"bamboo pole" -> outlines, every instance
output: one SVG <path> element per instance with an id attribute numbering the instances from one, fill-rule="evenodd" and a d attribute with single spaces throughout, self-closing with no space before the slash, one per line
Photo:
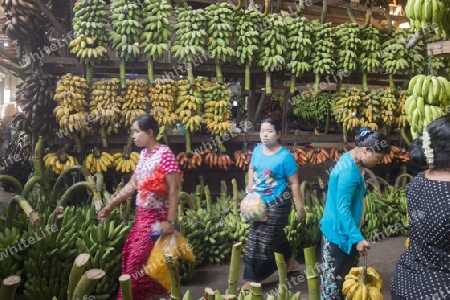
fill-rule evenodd
<path id="1" fill-rule="evenodd" d="M 119 277 L 119 281 L 122 293 L 122 299 L 125 300 L 132 300 L 132 293 L 131 286 L 130 275 L 126 274 L 124 274 Z"/>
<path id="2" fill-rule="evenodd" d="M 319 273 L 315 266 L 316 262 L 315 249 L 317 247 L 313 246 L 304 249 L 304 254 L 306 266 L 306 275 L 310 300 L 320 300 L 319 277 Z"/>
<path id="3" fill-rule="evenodd" d="M 170 299 L 173 300 L 181 300 L 181 289 L 180 280 L 179 269 L 178 260 L 173 257 L 173 255 L 169 254 L 164 254 L 164 260 L 168 268 L 170 276 L 171 282 L 171 288 Z"/>
<path id="4" fill-rule="evenodd" d="M 73 264 L 70 274 L 67 292 L 67 299 L 72 299 L 73 295 L 73 293 L 85 270 L 86 264 L 90 258 L 90 254 L 88 253 L 83 253 L 79 255 L 78 255 L 74 261 Z"/>
<path id="5" fill-rule="evenodd" d="M 283 255 L 284 254 L 275 252 L 274 255 L 275 255 L 275 259 L 278 271 L 279 280 L 278 289 L 278 300 L 288 300 L 287 297 L 287 280 L 286 263 Z"/>
<path id="6" fill-rule="evenodd" d="M 241 258 L 242 246 L 242 242 L 238 242 L 233 245 L 231 257 L 230 267 L 230 271 L 228 281 L 228 287 L 226 291 L 226 294 L 232 295 L 236 295 L 237 293 L 237 284 L 239 275 L 239 271 Z"/>
<path id="7" fill-rule="evenodd" d="M 77 300 L 88 299 L 85 297 L 89 297 L 91 291 L 100 279 L 106 274 L 103 270 L 99 269 L 92 269 L 85 272 L 85 273 L 78 282 L 73 294 L 72 300 Z"/>
<path id="8" fill-rule="evenodd" d="M 16 290 L 21 280 L 20 276 L 14 275 L 8 277 L 4 279 L 0 288 L 0 299 L 3 300 L 14 300 L 15 298 Z"/>

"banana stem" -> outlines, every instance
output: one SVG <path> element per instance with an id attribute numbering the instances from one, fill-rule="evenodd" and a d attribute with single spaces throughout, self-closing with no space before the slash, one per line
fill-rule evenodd
<path id="1" fill-rule="evenodd" d="M 266 85 L 265 83 L 266 90 L 266 94 L 270 95 L 271 93 L 272 95 L 271 79 L 271 73 L 272 72 L 268 71 L 266 73 Z"/>
<path id="2" fill-rule="evenodd" d="M 44 145 L 45 137 L 41 136 L 38 140 L 35 147 L 34 156 L 35 166 L 36 170 L 36 174 L 44 180 L 41 184 L 42 186 L 43 193 L 46 197 L 47 200 L 50 194 L 50 186 L 48 182 L 45 178 L 45 163 L 43 159 L 44 155 Z"/>
<path id="3" fill-rule="evenodd" d="M 225 153 L 226 151 L 226 149 L 222 142 L 220 138 L 220 136 L 216 136 L 215 139 L 216 143 L 219 148 L 221 153 Z"/>
<path id="4" fill-rule="evenodd" d="M 102 147 L 107 148 L 108 148 L 108 144 L 107 139 L 106 129 L 105 125 L 102 125 L 100 130 L 102 145 Z"/>
<path id="5" fill-rule="evenodd" d="M 186 67 L 188 75 L 188 79 L 189 83 L 191 86 L 195 85 L 195 79 L 193 73 L 193 69 L 191 61 L 189 61 L 186 63 Z"/>
<path id="6" fill-rule="evenodd" d="M 233 198 L 232 200 L 233 202 L 232 212 L 234 216 L 238 216 L 238 190 L 237 181 L 234 177 L 232 180 Z"/>
<path id="7" fill-rule="evenodd" d="M 198 185 L 196 187 L 196 205 L 197 209 L 200 209 L 201 207 L 201 187 L 202 186 Z"/>
<path id="8" fill-rule="evenodd" d="M 17 213 L 16 206 L 18 205 L 20 206 L 32 225 L 34 227 L 38 227 L 40 224 L 40 220 L 33 208 L 30 205 L 27 200 L 20 195 L 15 195 L 11 200 L 11 202 L 8 207 L 8 211 L 6 219 L 6 225 L 8 228 L 12 228 L 13 224 L 12 224 L 14 219 L 16 219 L 16 211 Z"/>
<path id="9" fill-rule="evenodd" d="M 191 143 L 191 134 L 190 130 L 186 128 L 185 131 L 186 150 L 186 153 L 190 153 L 192 152 Z"/>
<path id="10" fill-rule="evenodd" d="M 242 0 L 238 0 L 238 4 L 232 9 L 235 11 L 237 11 L 241 9 L 243 5 L 244 1 Z"/>
<path id="11" fill-rule="evenodd" d="M 372 15 L 372 7 L 371 5 L 367 5 L 367 9 L 365 22 L 363 28 L 367 28 L 371 23 Z"/>
<path id="12" fill-rule="evenodd" d="M 155 82 L 154 75 L 154 63 L 152 59 L 148 59 L 148 64 L 147 62 L 148 68 L 148 77 L 150 84 L 153 84 Z"/>
<path id="13" fill-rule="evenodd" d="M 17 275 L 13 275 L 8 277 L 3 280 L 0 289 L 0 299 L 5 300 L 13 300 L 15 299 L 17 287 L 19 286 L 21 280 L 20 276 Z"/>
<path id="14" fill-rule="evenodd" d="M 406 146 L 410 147 L 411 146 L 411 142 L 408 137 L 407 138 L 406 132 L 404 127 L 401 127 L 400 130 L 400 134 L 404 141 L 406 145 Z"/>
<path id="15" fill-rule="evenodd" d="M 68 286 L 67 291 L 67 299 L 72 299 L 74 291 L 85 270 L 86 264 L 90 258 L 90 254 L 88 253 L 83 253 L 78 255 L 74 262 L 70 273 Z"/>
<path id="16" fill-rule="evenodd" d="M 348 134 L 347 130 L 347 127 L 344 123 L 343 125 L 343 141 L 344 143 L 348 143 L 348 139 L 347 132 Z"/>
<path id="17" fill-rule="evenodd" d="M 91 292 L 100 279 L 105 275 L 104 271 L 100 269 L 91 269 L 87 271 L 86 271 L 84 275 L 81 277 L 79 282 L 78 282 L 73 294 L 73 298 L 71 299 L 84 299 L 88 298 L 91 293 Z"/>
<path id="18" fill-rule="evenodd" d="M 265 17 L 269 14 L 270 8 L 270 0 L 265 0 L 264 12 L 261 15 L 261 17 Z"/>
<path id="19" fill-rule="evenodd" d="M 288 293 L 287 286 L 287 279 L 286 264 L 283 253 L 274 252 L 279 278 L 278 289 L 278 300 L 287 300 L 287 291 Z"/>
<path id="20" fill-rule="evenodd" d="M 237 242 L 239 243 L 234 244 L 232 248 L 231 260 L 230 265 L 230 269 L 228 281 L 228 286 L 226 292 L 226 294 L 231 295 L 236 295 L 237 293 L 237 284 L 239 275 L 239 271 L 241 258 L 242 246 L 242 242 Z"/>
<path id="21" fill-rule="evenodd" d="M 246 91 L 250 90 L 250 62 L 249 62 L 245 64 L 245 87 L 244 87 Z"/>
<path id="22" fill-rule="evenodd" d="M 388 74 L 389 84 L 389 85 L 393 92 L 394 90 L 395 92 L 396 88 L 395 83 L 393 79 L 393 74 Z"/>
<path id="23" fill-rule="evenodd" d="M 363 70 L 362 73 L 362 87 L 364 92 L 365 92 L 369 91 L 368 84 L 367 76 L 367 72 Z"/>
<path id="24" fill-rule="evenodd" d="M 45 183 L 45 179 L 39 176 L 35 175 L 29 179 L 25 185 L 21 195 L 24 199 L 27 199 L 35 184 L 39 183 L 42 187 Z"/>
<path id="25" fill-rule="evenodd" d="M 393 26 L 392 21 L 393 23 L 392 17 L 389 11 L 389 7 L 384 7 L 384 12 L 386 17 L 387 23 L 387 31 L 388 33 L 392 33 L 393 31 Z"/>
<path id="26" fill-rule="evenodd" d="M 87 64 L 86 65 L 86 82 L 89 88 L 91 88 L 93 79 L 93 65 L 89 63 Z"/>
<path id="27" fill-rule="evenodd" d="M 291 74 L 290 81 L 290 93 L 292 96 L 295 92 L 296 77 L 295 74 Z"/>
<path id="28" fill-rule="evenodd" d="M 124 274 L 119 277 L 120 286 L 122 291 L 122 299 L 125 300 L 132 300 L 131 281 L 131 276 L 127 274 Z"/>
<path id="29" fill-rule="evenodd" d="M 277 0 L 276 6 L 273 12 L 275 13 L 279 13 L 281 11 L 283 0 Z"/>
<path id="30" fill-rule="evenodd" d="M 223 84 L 223 76 L 221 68 L 220 62 L 216 62 L 216 67 L 215 65 L 216 73 L 216 78 L 218 83 Z"/>
<path id="31" fill-rule="evenodd" d="M 124 57 L 121 57 L 119 61 L 119 74 L 121 86 L 122 89 L 125 89 L 126 87 L 126 62 Z"/>
<path id="32" fill-rule="evenodd" d="M 316 265 L 315 246 L 304 248 L 304 253 L 306 268 L 306 275 L 308 286 L 309 295 L 309 299 L 314 300 L 320 300 L 319 285 L 319 274 L 317 268 L 316 270 Z"/>
<path id="33" fill-rule="evenodd" d="M 9 183 L 9 184 L 13 185 L 17 194 L 21 194 L 23 190 L 23 186 L 22 185 L 15 177 L 8 175 L 0 175 L 0 181 L 4 181 Z"/>
<path id="34" fill-rule="evenodd" d="M 57 207 L 65 207 L 69 199 L 70 200 L 72 196 L 72 195 L 76 190 L 81 189 L 89 189 L 94 194 L 94 198 L 96 194 L 98 196 L 97 197 L 101 198 L 100 194 L 97 191 L 93 182 L 84 181 L 80 181 L 70 186 L 61 197 L 58 201 L 57 203 Z"/>
<path id="35" fill-rule="evenodd" d="M 209 188 L 210 187 L 206 185 L 204 188 L 205 190 L 205 195 L 207 207 L 207 212 L 211 214 L 212 212 L 212 205 L 211 194 Z"/>
<path id="36" fill-rule="evenodd" d="M 170 299 L 173 300 L 181 300 L 181 291 L 180 280 L 178 264 L 178 260 L 174 258 L 172 254 L 164 254 L 164 260 L 166 264 L 169 271 L 171 284 L 171 288 Z"/>
<path id="37" fill-rule="evenodd" d="M 322 0 L 323 5 L 321 19 L 321 24 L 325 24 L 327 17 L 327 0 Z"/>
<path id="38" fill-rule="evenodd" d="M 347 14 L 349 17 L 352 23 L 356 24 L 358 23 L 355 17 L 354 16 L 353 11 L 352 13 L 351 3 L 349 0 L 347 3 L 346 1 Z"/>
<path id="39" fill-rule="evenodd" d="M 320 75 L 319 73 L 315 73 L 315 79 L 314 90 L 314 94 L 317 95 L 319 93 L 320 89 Z"/>

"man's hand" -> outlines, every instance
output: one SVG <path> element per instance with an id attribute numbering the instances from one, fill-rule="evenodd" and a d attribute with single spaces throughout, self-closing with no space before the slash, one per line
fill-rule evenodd
<path id="1" fill-rule="evenodd" d="M 356 248 L 359 252 L 360 256 L 366 256 L 368 253 L 369 248 L 370 250 L 370 245 L 368 241 L 367 240 L 363 240 L 363 241 L 357 243 Z"/>

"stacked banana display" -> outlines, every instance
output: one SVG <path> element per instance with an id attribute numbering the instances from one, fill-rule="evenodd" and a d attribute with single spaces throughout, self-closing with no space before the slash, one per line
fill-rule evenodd
<path id="1" fill-rule="evenodd" d="M 6 278 L 12 275 L 23 275 L 23 265 L 26 254 L 25 249 L 14 252 L 11 253 L 12 257 L 8 259 L 4 259 L 0 260 L 0 278 Z M 23 238 L 20 230 L 14 226 L 11 228 L 6 227 L 3 231 L 0 231 L 0 249 L 1 253 L 8 253 L 8 247 L 20 244 L 20 239 Z"/>
<path id="2" fill-rule="evenodd" d="M 230 91 L 224 84 L 218 83 L 213 83 L 209 89 L 206 93 L 206 101 L 203 106 L 203 116 L 208 132 L 213 135 L 217 135 L 221 136 L 230 132 L 232 128 L 229 118 L 232 116 L 231 107 L 230 95 Z"/>
<path id="3" fill-rule="evenodd" d="M 336 63 L 334 60 L 334 55 L 336 47 L 335 39 L 335 35 L 334 31 L 330 22 L 324 24 L 320 24 L 317 20 L 311 21 L 311 26 L 313 30 L 313 42 L 312 49 L 314 49 L 311 56 L 312 64 L 312 68 L 315 75 L 315 87 L 314 89 L 315 93 L 318 93 L 320 89 L 320 76 L 332 74 L 336 68 Z"/>
<path id="4" fill-rule="evenodd" d="M 172 15 L 172 6 L 165 0 L 144 0 L 143 5 L 143 12 L 142 33 L 140 36 L 140 46 L 147 56 L 148 62 L 148 79 L 152 85 L 154 82 L 153 67 L 154 61 L 155 61 L 163 57 L 168 50 L 170 50 L 170 46 L 168 42 L 170 40 L 172 32 L 172 27 L 169 22 L 169 20 Z"/>
<path id="5" fill-rule="evenodd" d="M 271 73 L 283 69 L 286 63 L 285 59 L 287 48 L 287 29 L 282 17 L 275 14 L 269 14 L 263 18 L 262 22 L 265 24 L 264 29 L 261 34 L 261 42 L 258 54 L 258 64 L 262 67 L 264 72 L 266 72 L 266 81 L 265 86 L 266 90 L 266 94 L 272 94 L 271 77 Z"/>
<path id="6" fill-rule="evenodd" d="M 203 103 L 205 99 L 203 94 L 204 89 L 208 89 L 208 87 L 212 85 L 205 79 L 199 79 L 197 78 L 194 85 L 190 85 L 189 80 L 180 80 L 177 82 L 178 86 L 178 93 L 176 99 L 176 104 L 177 108 L 175 111 L 175 115 L 177 115 L 181 125 L 185 126 L 185 129 L 190 131 L 192 133 L 199 130 L 201 125 L 205 121 L 201 115 Z"/>
<path id="7" fill-rule="evenodd" d="M 446 11 L 446 7 L 443 0 L 408 0 L 405 7 L 405 12 L 410 22 L 411 28 L 414 30 L 422 30 L 424 31 L 431 28 L 435 29 L 441 26 L 441 21 L 448 22 L 448 20 L 443 20 L 443 17 Z"/>
<path id="8" fill-rule="evenodd" d="M 237 63 L 244 66 L 245 70 L 244 87 L 245 90 L 250 90 L 250 68 L 251 62 L 255 59 L 260 42 L 258 26 L 261 19 L 258 12 L 245 10 L 239 10 L 235 12 L 236 52 Z"/>
<path id="9" fill-rule="evenodd" d="M 16 100 L 22 111 L 22 112 L 14 115 L 11 121 L 12 124 L 16 123 L 16 130 L 30 132 L 37 132 L 41 135 L 49 135 L 57 126 L 55 118 L 53 114 L 53 110 L 56 106 L 53 97 L 55 93 L 56 83 L 56 77 L 52 75 L 42 74 L 42 75 L 38 72 L 34 72 L 23 81 L 17 85 Z"/>
<path id="10" fill-rule="evenodd" d="M 427 127 L 432 121 L 440 117 L 448 111 L 443 111 L 446 109 L 450 100 L 450 83 L 446 78 L 439 76 L 428 76 L 420 74 L 411 79 L 409 83 L 408 90 L 411 95 L 408 98 L 405 103 L 405 110 L 410 126 L 411 134 L 414 139 L 418 137 Z"/>
<path id="11" fill-rule="evenodd" d="M 142 14 L 142 9 L 139 1 L 135 0 L 112 0 L 110 5 L 111 19 L 110 23 L 111 25 L 109 40 L 111 47 L 115 52 L 117 57 L 120 59 L 120 80 L 122 89 L 126 89 L 126 62 L 138 58 L 140 54 L 139 46 L 138 46 L 140 39 L 140 32 L 142 28 L 142 25 L 140 21 Z"/>
<path id="12" fill-rule="evenodd" d="M 57 175 L 60 175 L 63 171 L 72 166 L 78 165 L 78 162 L 76 158 L 64 152 L 60 153 L 49 153 L 45 155 L 43 159 L 44 159 L 45 167 L 51 170 L 51 171 Z"/>
<path id="13" fill-rule="evenodd" d="M 387 36 L 385 40 L 382 44 L 383 53 L 382 58 L 381 66 L 389 75 L 389 83 L 392 90 L 396 90 L 396 86 L 393 81 L 392 76 L 394 74 L 400 74 L 404 73 L 410 67 L 407 59 L 406 38 L 406 32 L 400 28 L 396 28 L 391 35 Z"/>
<path id="14" fill-rule="evenodd" d="M 207 26 L 207 20 L 203 9 L 194 9 L 185 2 L 182 6 L 176 6 L 175 11 L 177 22 L 174 27 L 175 31 L 175 42 L 171 49 L 174 57 L 178 58 L 181 62 L 185 63 L 188 75 L 189 84 L 194 84 L 193 67 L 193 62 L 198 62 L 194 60 L 206 59 L 205 47 L 206 47 L 208 35 L 205 29 Z"/>
<path id="15" fill-rule="evenodd" d="M 296 78 L 300 78 L 303 73 L 310 71 L 311 65 L 307 62 L 310 59 L 312 42 L 311 41 L 311 30 L 309 20 L 304 17 L 293 17 L 289 16 L 284 19 L 287 29 L 287 55 L 288 67 L 291 73 L 290 89 L 290 93 L 294 95 L 295 89 Z"/>
<path id="16" fill-rule="evenodd" d="M 123 93 L 122 115 L 121 122 L 126 128 L 131 129 L 132 123 L 136 117 L 143 115 L 148 111 L 150 102 L 148 92 L 148 82 L 143 79 L 136 79 L 132 80 L 127 80 L 125 90 Z"/>
<path id="17" fill-rule="evenodd" d="M 354 71 L 357 67 L 357 62 L 359 58 L 359 52 L 361 47 L 360 30 L 358 23 L 345 23 L 337 26 L 335 32 L 337 43 L 337 68 L 344 71 L 345 73 L 349 74 Z"/>
<path id="18" fill-rule="evenodd" d="M 107 141 L 107 137 L 113 132 L 117 134 L 120 126 L 119 121 L 119 117 L 121 113 L 120 106 L 121 106 L 122 98 L 119 92 L 119 80 L 115 78 L 97 81 L 93 85 L 93 89 L 91 94 L 90 109 L 90 115 L 94 117 L 93 122 L 97 123 L 99 127 L 99 131 L 103 142 L 103 147 L 108 147 Z"/>
<path id="19" fill-rule="evenodd" d="M 76 38 L 69 43 L 70 52 L 75 54 L 82 64 L 87 65 L 87 72 L 86 76 L 89 86 L 92 82 L 93 73 L 92 66 L 95 64 L 107 59 L 108 57 L 107 51 L 105 47 L 107 43 L 108 37 L 106 28 L 108 23 L 108 13 L 106 9 L 106 2 L 103 0 L 92 1 L 86 0 L 77 0 L 73 8 L 74 14 L 75 12 L 72 22 Z"/>
<path id="20" fill-rule="evenodd" d="M 116 167 L 116 171 L 124 173 L 128 173 L 134 171 L 136 167 L 140 155 L 139 153 L 134 151 L 132 152 L 127 152 L 126 150 L 123 152 L 119 152 L 114 154 L 113 156 L 114 160 L 114 164 Z"/>
<path id="21" fill-rule="evenodd" d="M 221 63 L 228 62 L 235 57 L 235 50 L 231 47 L 235 33 L 234 32 L 234 15 L 232 6 L 227 3 L 219 3 L 217 4 L 212 4 L 206 7 L 205 11 L 207 20 L 208 45 L 208 49 L 212 59 L 214 59 L 216 66 L 216 77 L 219 84 L 223 83 L 223 76 L 221 68 Z"/>
<path id="22" fill-rule="evenodd" d="M 361 36 L 360 34 L 361 44 L 361 50 L 359 58 L 359 63 L 361 67 L 363 74 L 362 79 L 363 91 L 369 91 L 367 80 L 367 73 L 372 72 L 376 72 L 380 66 L 381 50 L 380 34 L 378 30 L 371 25 L 369 25 L 361 30 Z"/>
<path id="23" fill-rule="evenodd" d="M 53 111 L 59 124 L 61 131 L 70 137 L 74 137 L 77 131 L 83 137 L 90 132 L 88 112 L 86 110 L 87 105 L 86 96 L 88 93 L 88 87 L 85 79 L 68 73 L 59 80 L 56 88 L 56 92 L 53 99 L 57 102 L 57 105 Z"/>
<path id="24" fill-rule="evenodd" d="M 172 128 L 177 123 L 178 117 L 175 113 L 175 99 L 177 96 L 177 84 L 174 80 L 170 79 L 161 79 L 157 78 L 154 83 L 150 85 L 149 90 L 151 107 L 150 111 L 150 115 L 153 116 L 160 126 L 166 126 Z"/>
<path id="25" fill-rule="evenodd" d="M 383 283 L 381 275 L 375 268 L 371 267 L 353 267 L 350 271 L 345 277 L 343 285 L 342 293 L 346 296 L 346 299 L 352 300 L 361 300 L 365 299 L 370 300 L 383 300 L 384 298 L 381 292 L 381 290 Z"/>
<path id="26" fill-rule="evenodd" d="M 110 154 L 106 152 L 101 152 L 96 148 L 94 148 L 91 153 L 87 155 L 83 162 L 83 166 L 91 172 L 91 174 L 94 174 L 98 172 L 106 172 L 108 167 L 113 166 L 115 162 L 115 161 L 114 157 Z"/>
<path id="27" fill-rule="evenodd" d="M 8 37 L 12 41 L 22 41 L 20 42 L 28 41 L 34 48 L 30 50 L 37 54 L 40 49 L 35 45 L 40 45 L 42 48 L 50 43 L 46 36 L 46 32 L 50 27 L 48 20 L 42 12 L 38 1 L 34 0 L 13 0 L 15 1 L 2 0 L 0 2 L 0 6 L 7 20 L 4 24 L 2 30 Z M 48 8 L 51 2 L 46 3 L 48 4 L 43 4 Z"/>

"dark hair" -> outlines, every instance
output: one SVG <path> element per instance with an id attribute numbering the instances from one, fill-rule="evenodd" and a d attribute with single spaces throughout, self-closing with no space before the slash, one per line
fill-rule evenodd
<path id="1" fill-rule="evenodd" d="M 433 167 L 437 169 L 446 168 L 450 167 L 450 115 L 446 115 L 435 120 L 427 127 L 427 131 L 430 137 L 430 148 L 433 149 Z M 410 148 L 410 153 L 409 153 L 411 162 L 424 167 L 428 166 L 424 152 L 421 133 L 420 136 L 414 140 Z"/>
<path id="2" fill-rule="evenodd" d="M 280 120 L 274 117 L 269 117 L 264 119 L 261 121 L 261 125 L 263 123 L 269 123 L 273 125 L 277 133 L 280 132 L 282 132 L 282 125 Z"/>
<path id="3" fill-rule="evenodd" d="M 359 134 L 355 136 L 355 143 L 356 147 L 370 147 L 374 153 L 380 153 L 387 154 L 391 151 L 389 142 L 387 141 L 387 137 L 382 133 L 378 131 L 372 131 L 366 128 L 362 128 Z"/>
<path id="4" fill-rule="evenodd" d="M 151 129 L 156 138 L 159 132 L 159 126 L 157 122 L 152 116 L 148 115 L 142 115 L 135 118 L 132 123 L 137 122 L 138 127 L 143 131 L 147 131 Z"/>

